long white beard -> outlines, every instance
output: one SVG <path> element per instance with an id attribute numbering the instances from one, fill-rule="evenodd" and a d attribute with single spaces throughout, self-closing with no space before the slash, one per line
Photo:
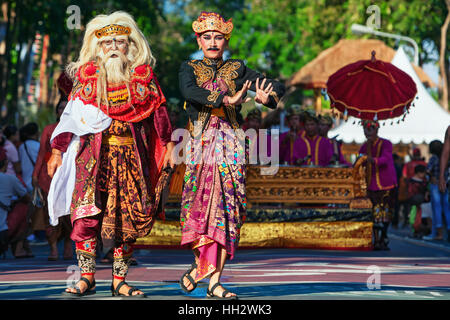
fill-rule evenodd
<path id="1" fill-rule="evenodd" d="M 101 49 L 100 49 L 97 55 L 97 59 L 99 67 L 99 72 L 97 84 L 97 101 L 98 105 L 105 104 L 108 106 L 108 114 L 109 112 L 109 105 L 107 89 L 108 84 L 121 84 L 125 83 L 127 87 L 129 95 L 128 100 L 130 100 L 130 93 L 129 84 L 131 76 L 130 71 L 131 61 L 134 61 L 133 55 L 130 51 L 127 56 L 119 51 L 111 51 L 105 55 Z M 119 57 L 114 58 L 110 57 L 115 54 Z"/>
<path id="2" fill-rule="evenodd" d="M 101 51 L 99 54 L 100 62 L 103 67 L 106 74 L 100 74 L 100 77 L 105 76 L 107 83 L 113 83 L 117 84 L 119 83 L 128 82 L 130 77 L 129 71 L 130 59 L 118 50 L 116 51 L 109 51 L 106 55 Z M 115 54 L 118 57 L 110 57 Z"/>

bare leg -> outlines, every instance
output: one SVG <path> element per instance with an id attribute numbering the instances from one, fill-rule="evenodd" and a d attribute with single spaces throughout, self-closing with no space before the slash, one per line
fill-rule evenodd
<path id="1" fill-rule="evenodd" d="M 57 243 L 55 242 L 51 242 L 49 241 L 50 250 L 50 254 L 48 258 L 50 260 L 56 260 L 58 258 L 58 254 Z"/>
<path id="2" fill-rule="evenodd" d="M 209 290 L 211 289 L 213 285 L 220 281 L 220 279 L 226 260 L 227 253 L 225 248 L 221 246 L 219 252 L 218 250 L 217 263 L 217 269 L 211 275 L 209 283 Z M 222 293 L 226 290 L 221 286 L 220 286 L 215 289 L 213 293 L 214 295 L 222 297 Z M 236 296 L 236 294 L 231 292 L 230 292 L 224 297 L 229 297 Z"/>
<path id="3" fill-rule="evenodd" d="M 70 238 L 66 238 L 65 240 L 64 238 L 64 252 L 63 256 L 65 260 L 69 260 L 73 258 L 72 240 Z"/>
<path id="4" fill-rule="evenodd" d="M 188 278 L 184 277 L 183 282 L 186 287 L 188 290 L 192 290 L 194 287 L 192 283 L 190 282 Z M 196 249 L 194 249 L 193 252 L 196 264 L 198 265 L 199 261 L 199 251 Z M 197 268 L 195 268 L 190 272 L 190 276 L 194 279 L 195 279 Z"/>

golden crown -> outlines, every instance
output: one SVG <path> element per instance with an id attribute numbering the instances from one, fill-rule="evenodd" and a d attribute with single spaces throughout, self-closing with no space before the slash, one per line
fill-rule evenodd
<path id="1" fill-rule="evenodd" d="M 210 12 L 202 12 L 195 22 L 192 23 L 192 27 L 195 33 L 199 34 L 203 33 L 207 31 L 216 31 L 220 32 L 224 34 L 227 40 L 230 38 L 233 27 L 232 19 L 225 21 L 223 17 L 216 13 Z"/>
<path id="2" fill-rule="evenodd" d="M 100 38 L 105 36 L 124 35 L 128 35 L 132 32 L 130 28 L 115 24 L 111 24 L 104 27 L 100 29 L 95 31 L 96 38 Z"/>

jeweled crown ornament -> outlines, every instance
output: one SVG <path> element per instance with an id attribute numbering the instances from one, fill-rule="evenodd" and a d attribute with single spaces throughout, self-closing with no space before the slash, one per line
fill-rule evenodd
<path id="1" fill-rule="evenodd" d="M 128 35 L 130 34 L 131 30 L 130 28 L 115 24 L 110 24 L 100 29 L 95 31 L 95 34 L 97 38 L 99 38 L 107 36 Z"/>
<path id="2" fill-rule="evenodd" d="M 194 31 L 197 35 L 209 31 L 217 31 L 225 35 L 225 39 L 229 40 L 231 36 L 231 33 L 233 29 L 233 25 L 231 17 L 227 22 L 223 17 L 216 13 L 212 12 L 204 12 L 203 10 L 197 20 L 192 23 L 192 27 Z"/>

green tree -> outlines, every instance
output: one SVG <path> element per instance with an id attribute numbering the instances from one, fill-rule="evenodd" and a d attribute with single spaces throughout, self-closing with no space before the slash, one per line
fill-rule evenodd
<path id="1" fill-rule="evenodd" d="M 230 42 L 230 46 L 234 57 L 245 59 L 249 65 L 259 70 L 263 70 L 268 76 L 286 79 L 314 58 L 322 51 L 334 45 L 342 38 L 357 38 L 351 33 L 350 28 L 353 23 L 365 24 L 369 16 L 366 12 L 367 8 L 374 3 L 370 0 L 319 0 L 315 1 L 299 0 L 246 0 L 243 11 L 237 12 L 233 15 L 235 28 Z M 377 2 L 381 15 L 381 31 L 400 34 L 414 38 L 419 46 L 420 65 L 430 62 L 437 63 L 436 53 L 441 49 L 440 30 L 447 14 L 445 0 L 398 0 Z M 380 38 L 392 47 L 396 47 L 400 44 L 392 39 Z M 445 61 L 449 61 L 449 41 L 447 41 L 445 51 Z"/>

